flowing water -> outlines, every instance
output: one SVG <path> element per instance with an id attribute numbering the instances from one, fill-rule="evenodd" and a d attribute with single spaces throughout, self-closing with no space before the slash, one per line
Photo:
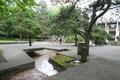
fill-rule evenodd
<path id="1" fill-rule="evenodd" d="M 56 74 L 59 73 L 55 70 L 54 69 L 53 65 L 48 62 L 49 61 L 49 57 L 46 55 L 36 61 L 36 67 L 37 71 L 39 71 L 43 73 L 48 76 L 51 76 Z"/>
<path id="2" fill-rule="evenodd" d="M 7 74 L 7 76 L 0 78 L 0 80 L 46 80 L 46 77 L 47 79 L 49 75 L 50 76 L 54 75 L 58 73 L 56 69 L 55 71 L 53 66 L 52 65 L 52 64 L 49 63 L 49 58 L 54 57 L 56 54 L 55 55 L 53 51 L 45 50 L 40 51 L 36 52 L 40 55 L 42 56 L 37 56 L 36 58 L 32 58 L 35 60 L 35 68 L 23 71 L 22 71 L 18 73 Z"/>

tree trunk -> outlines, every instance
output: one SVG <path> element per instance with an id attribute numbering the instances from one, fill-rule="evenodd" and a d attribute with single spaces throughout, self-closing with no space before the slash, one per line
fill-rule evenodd
<path id="1" fill-rule="evenodd" d="M 89 45 L 90 35 L 87 31 L 85 35 L 86 36 L 85 39 L 85 45 L 83 49 L 84 51 L 85 52 L 81 54 L 81 61 L 82 63 L 87 62 L 87 56 L 89 56 Z"/>
<path id="2" fill-rule="evenodd" d="M 32 46 L 32 39 L 30 35 L 29 38 L 29 46 Z"/>
<path id="3" fill-rule="evenodd" d="M 86 51 L 86 56 L 89 56 L 89 46 L 90 36 L 88 35 L 85 41 Z"/>
<path id="4" fill-rule="evenodd" d="M 78 40 L 77 36 L 76 29 L 74 30 L 75 38 L 75 46 L 79 45 L 78 44 Z"/>
<path id="5" fill-rule="evenodd" d="M 22 36 L 23 35 L 19 34 L 19 39 L 22 40 Z"/>
<path id="6" fill-rule="evenodd" d="M 7 31 L 7 38 L 10 38 L 10 33 L 11 32 Z"/>

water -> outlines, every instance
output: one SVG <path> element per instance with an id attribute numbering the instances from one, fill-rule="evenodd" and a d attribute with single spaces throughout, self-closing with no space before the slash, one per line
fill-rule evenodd
<path id="1" fill-rule="evenodd" d="M 52 64 L 49 63 L 49 58 L 50 58 L 56 55 L 54 51 L 46 50 L 40 50 L 42 51 L 38 51 L 38 55 L 39 54 L 43 56 L 37 56 L 36 58 L 32 58 L 35 60 L 35 68 L 30 69 L 23 71 L 17 72 L 19 73 L 14 73 L 6 74 L 7 76 L 0 77 L 0 80 L 47 80 L 45 79 L 49 77 L 47 76 L 51 76 L 54 75 L 58 73 L 55 69 L 54 71 L 54 66 L 53 68 Z"/>
<path id="2" fill-rule="evenodd" d="M 43 73 L 48 76 L 50 76 L 54 75 L 58 73 L 58 71 L 54 69 L 53 65 L 49 63 L 49 55 L 45 55 L 43 56 L 37 60 L 35 66 L 37 70 L 38 71 Z"/>

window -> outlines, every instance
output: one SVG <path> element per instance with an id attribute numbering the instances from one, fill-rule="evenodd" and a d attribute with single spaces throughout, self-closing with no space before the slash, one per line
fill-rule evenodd
<path id="1" fill-rule="evenodd" d="M 116 25 L 115 24 L 112 24 L 111 23 L 110 28 L 115 29 L 116 27 Z"/>

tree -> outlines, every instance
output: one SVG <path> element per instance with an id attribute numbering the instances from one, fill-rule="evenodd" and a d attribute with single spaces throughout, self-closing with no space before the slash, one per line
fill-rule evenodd
<path id="1" fill-rule="evenodd" d="M 85 50 L 86 52 L 82 54 L 81 59 L 82 62 L 86 62 L 87 61 L 87 57 L 89 54 L 89 41 L 91 37 L 91 33 L 94 25 L 96 21 L 108 11 L 112 6 L 113 5 L 119 5 L 120 3 L 120 1 L 116 0 L 113 2 L 113 0 L 95 0 L 94 3 L 91 4 L 89 8 L 91 11 L 91 16 L 89 21 L 87 25 L 86 23 L 86 26 L 83 26 L 83 30 L 79 31 L 80 35 L 84 38 L 85 42 Z M 66 11 L 63 15 L 62 13 L 62 17 L 61 16 L 57 18 L 59 18 L 63 18 L 71 16 L 68 14 L 70 13 L 77 7 L 75 7 L 78 1 L 79 3 L 79 0 L 74 1 L 76 2 L 72 2 L 72 6 L 71 7 L 67 12 L 66 14 Z M 82 19 L 86 21 L 88 20 L 84 19 Z"/>
<path id="2" fill-rule="evenodd" d="M 23 10 L 24 11 L 28 9 L 29 8 L 31 8 L 36 5 L 35 1 L 33 0 L 0 0 L 0 19 L 4 18 L 5 16 L 10 14 L 13 13 L 18 12 L 16 11 Z"/>
<path id="3" fill-rule="evenodd" d="M 42 32 L 42 34 L 38 35 L 39 36 L 37 37 L 42 39 L 43 38 L 47 38 L 47 36 L 51 34 L 50 31 L 50 24 L 49 23 L 50 21 L 48 17 L 49 17 L 48 12 L 48 8 L 46 3 L 44 2 L 46 1 L 41 0 L 39 4 L 39 6 L 37 6 L 36 11 L 38 13 L 37 18 L 38 21 L 41 26 Z"/>
<path id="4" fill-rule="evenodd" d="M 26 12 L 20 11 L 16 14 L 16 23 L 14 27 L 14 33 L 17 33 L 20 37 L 21 40 L 23 35 L 24 36 L 28 38 L 29 39 L 29 43 L 30 47 L 32 44 L 31 43 L 31 39 L 32 39 L 34 35 L 35 38 L 37 34 L 38 35 L 42 32 L 41 27 L 38 20 L 37 21 L 38 14 L 34 11 L 31 9 L 27 9 L 29 10 L 24 11 Z"/>
<path id="5" fill-rule="evenodd" d="M 92 13 L 89 24 L 87 25 L 89 26 L 86 26 L 84 31 L 86 32 L 84 32 L 85 38 L 85 42 L 86 50 L 86 54 L 85 52 L 82 56 L 82 60 L 81 58 L 82 62 L 86 62 L 87 61 L 87 57 L 89 54 L 89 42 L 91 35 L 92 30 L 94 25 L 96 21 L 108 11 L 111 7 L 113 3 L 112 4 L 112 0 L 98 0 L 91 5 L 92 11 Z M 118 2 L 117 2 L 113 4 L 118 4 Z M 99 13 L 99 14 L 96 13 L 100 12 Z"/>
<path id="6" fill-rule="evenodd" d="M 14 14 L 8 14 L 10 15 L 6 15 L 0 22 L 1 26 L 0 24 L 1 30 L 3 32 L 5 32 L 5 36 L 8 38 L 10 38 L 12 34 L 14 23 L 15 25 L 15 18 Z"/>
<path id="7" fill-rule="evenodd" d="M 20 11 L 26 12 L 26 11 L 36 5 L 35 1 L 33 0 L 0 0 L 0 20 L 2 23 L 2 24 L 1 28 L 3 25 L 2 32 L 6 31 L 4 32 L 6 32 L 8 37 L 10 36 L 12 31 L 13 31 L 13 27 L 16 22 L 15 23 L 15 18 L 14 18 L 16 13 Z"/>
<path id="8" fill-rule="evenodd" d="M 52 16 L 52 21 L 51 19 L 52 25 L 51 23 L 52 27 L 51 30 L 53 31 L 50 31 L 54 34 L 58 35 L 56 36 L 62 35 L 67 36 L 74 35 L 75 45 L 76 47 L 78 43 L 78 37 L 77 36 L 79 32 L 79 31 L 84 24 L 84 27 L 86 23 L 87 23 L 89 22 L 84 22 L 83 17 L 88 19 L 85 20 L 89 19 L 85 12 L 80 10 L 81 9 L 75 9 L 70 13 L 68 14 L 70 15 L 67 14 L 69 10 L 71 7 L 71 5 L 67 4 L 61 4 L 61 6 L 59 12 L 58 14 L 57 12 L 57 15 Z"/>

